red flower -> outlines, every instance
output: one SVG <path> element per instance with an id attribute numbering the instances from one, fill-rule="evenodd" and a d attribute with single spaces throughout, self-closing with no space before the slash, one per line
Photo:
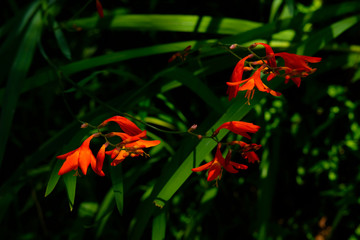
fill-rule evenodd
<path id="1" fill-rule="evenodd" d="M 265 65 L 263 65 L 255 71 L 255 72 L 250 78 L 237 82 L 227 82 L 228 87 L 229 86 L 236 86 L 240 84 L 242 84 L 242 85 L 238 87 L 238 91 L 246 91 L 245 98 L 249 98 L 247 102 L 250 106 L 250 99 L 252 99 L 255 91 L 255 87 L 260 91 L 269 93 L 274 96 L 281 96 L 281 93 L 275 91 L 271 89 L 264 84 L 261 79 L 261 72 L 265 67 Z"/>
<path id="2" fill-rule="evenodd" d="M 253 151 L 259 150 L 261 147 L 262 146 L 254 143 L 250 144 L 248 144 L 242 141 L 233 141 L 228 144 L 230 145 L 234 145 L 236 144 L 240 146 L 241 148 L 241 150 L 240 150 L 243 157 L 248 160 L 249 163 L 259 162 L 260 160 L 256 153 Z"/>
<path id="3" fill-rule="evenodd" d="M 310 68 L 308 65 L 309 61 L 311 63 L 317 63 L 321 61 L 321 58 L 317 57 L 313 57 L 294 54 L 283 52 L 279 53 L 276 53 L 275 56 L 278 56 L 284 59 L 284 63 L 285 67 L 281 68 L 280 66 L 279 70 L 285 70 L 285 83 L 289 83 L 288 82 L 290 78 L 299 88 L 301 81 L 301 77 L 305 77 L 312 73 L 316 71 L 316 68 Z"/>
<path id="4" fill-rule="evenodd" d="M 218 143 L 216 152 L 215 157 L 212 161 L 205 164 L 199 167 L 195 168 L 192 169 L 193 172 L 198 172 L 203 171 L 209 169 L 207 181 L 212 181 L 216 179 L 221 179 L 222 171 L 222 167 L 226 170 L 231 173 L 236 173 L 239 171 L 235 169 L 245 169 L 249 168 L 245 165 L 230 161 L 231 152 L 230 150 L 227 156 L 226 155 L 226 160 L 224 159 L 220 150 L 221 146 L 222 145 Z"/>
<path id="5" fill-rule="evenodd" d="M 230 82 L 238 82 L 242 80 L 242 76 L 244 71 L 244 67 L 245 61 L 249 58 L 253 57 L 252 53 L 239 61 L 235 67 L 231 76 Z M 235 98 L 238 92 L 239 85 L 237 84 L 235 85 L 229 85 L 227 91 L 228 96 L 229 94 L 229 101 L 233 98 Z"/>
<path id="6" fill-rule="evenodd" d="M 133 122 L 126 118 L 121 116 L 115 116 L 108 119 L 101 123 L 98 127 L 101 128 L 107 125 L 108 122 L 116 122 L 123 131 L 128 134 L 132 136 L 137 135 L 143 132 L 140 128 L 138 128 L 136 124 L 133 123 Z"/>
<path id="7" fill-rule="evenodd" d="M 117 145 L 115 149 L 105 152 L 114 160 L 111 162 L 111 166 L 115 166 L 123 161 L 126 157 L 131 156 L 129 157 L 134 157 L 145 154 L 143 148 L 147 148 L 155 146 L 161 143 L 160 142 L 159 140 L 146 140 L 140 139 L 146 137 L 146 132 L 145 130 L 140 133 L 140 134 L 133 136 L 126 134 L 127 133 L 114 132 L 107 134 L 106 137 L 112 137 L 116 136 L 120 137 L 123 141 L 118 144 Z"/>
<path id="8" fill-rule="evenodd" d="M 261 45 L 265 47 L 267 61 L 269 66 L 273 68 L 275 68 L 277 66 L 274 52 L 270 46 L 270 45 L 263 43 L 255 43 L 251 46 L 254 47 L 258 45 Z"/>
<path id="9" fill-rule="evenodd" d="M 256 133 L 260 128 L 260 126 L 254 125 L 254 124 L 241 121 L 229 121 L 231 122 L 226 122 L 224 123 L 214 131 L 213 136 L 216 136 L 222 128 L 223 129 L 227 129 L 234 133 L 245 137 L 249 139 L 251 139 L 250 135 L 247 133 Z"/>
<path id="10" fill-rule="evenodd" d="M 91 166 L 95 173 L 101 176 L 105 175 L 103 171 L 102 170 L 97 168 L 97 165 L 96 160 L 89 146 L 90 142 L 93 138 L 98 136 L 98 134 L 93 134 L 84 141 L 81 146 L 77 149 L 62 155 L 56 157 L 56 158 L 61 159 L 66 159 L 59 171 L 57 174 L 62 175 L 69 172 L 73 170 L 75 170 L 78 175 L 78 168 L 79 166 L 82 171 L 85 176 L 86 175 L 88 167 L 91 163 Z"/>
<path id="11" fill-rule="evenodd" d="M 283 75 L 279 72 L 284 69 L 285 83 L 289 83 L 288 82 L 290 78 L 299 88 L 301 81 L 301 77 L 305 77 L 312 73 L 316 71 L 316 69 L 310 68 L 307 63 L 317 63 L 321 61 L 321 58 L 317 57 L 312 57 L 283 52 L 279 53 L 274 53 L 272 49 L 268 44 L 262 43 L 255 43 L 250 47 L 254 47 L 258 45 L 262 45 L 265 47 L 267 62 L 270 68 L 270 73 L 267 79 L 269 81 L 277 75 Z M 284 63 L 285 67 L 277 67 L 277 65 L 275 57 L 280 57 L 284 59 Z"/>
<path id="12" fill-rule="evenodd" d="M 104 16 L 103 9 L 102 5 L 99 0 L 96 0 L 96 6 L 98 14 L 99 14 L 100 18 L 103 18 Z"/>

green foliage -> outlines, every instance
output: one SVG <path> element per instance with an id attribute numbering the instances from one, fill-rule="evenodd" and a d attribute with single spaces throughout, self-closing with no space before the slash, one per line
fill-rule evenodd
<path id="1" fill-rule="evenodd" d="M 94 2 L 44 0 L 20 1 L 4 1 L 1 11 L 0 42 L 1 63 L 0 80 L 0 206 L 1 238 L 34 239 L 94 238 L 99 239 L 226 239 L 236 237 L 246 239 L 359 239 L 360 169 L 359 159 L 360 122 L 359 115 L 360 43 L 358 38 L 360 3 L 356 1 L 317 1 L 312 2 L 289 0 L 235 2 L 201 1 L 197 2 L 151 1 L 102 1 L 105 18 L 99 18 Z M 73 171 L 62 176 L 57 174 L 63 162 L 54 157 L 80 147 L 82 139 L 92 133 L 90 129 L 80 129 L 81 121 L 96 126 L 107 118 L 123 113 L 131 114 L 155 128 L 136 123 L 142 129 L 146 129 L 148 138 L 161 140 L 161 144 L 147 151 L 151 157 L 129 158 L 116 167 L 110 167 L 110 159 L 106 158 L 104 164 L 105 177 L 97 176 L 90 168 L 86 176 L 76 177 Z M 284 79 L 279 77 L 267 83 L 271 88 L 284 94 L 279 98 L 257 91 L 249 106 L 242 93 L 229 102 L 226 95 L 226 84 L 238 59 L 222 46 L 235 43 L 241 45 L 233 53 L 241 57 L 249 54 L 247 47 L 255 42 L 267 42 L 277 51 L 321 57 L 322 61 L 316 64 L 317 72 L 303 79 L 299 89 L 293 83 L 283 84 Z M 250 140 L 263 145 L 259 153 L 261 161 L 236 174 L 224 172 L 218 187 L 207 181 L 204 173 L 193 173 L 191 169 L 213 159 L 216 142 L 210 139 L 200 139 L 185 133 L 194 124 L 198 125 L 196 132 L 209 135 L 221 124 L 233 120 L 243 120 L 262 127 Z M 190 44 L 191 50 L 184 60 L 168 61 L 174 53 L 183 51 Z M 222 130 L 217 139 L 240 140 Z M 95 139 L 90 145 L 94 152 L 100 149 L 101 143 Z M 265 51 L 259 46 L 253 50 L 263 57 Z M 241 162 L 241 156 L 235 154 L 234 158 Z"/>

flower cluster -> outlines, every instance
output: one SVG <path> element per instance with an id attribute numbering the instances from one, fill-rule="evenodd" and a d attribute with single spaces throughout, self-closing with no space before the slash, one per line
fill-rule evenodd
<path id="1" fill-rule="evenodd" d="M 111 166 L 115 166 L 123 161 L 127 157 L 136 157 L 142 155 L 148 156 L 143 149 L 155 146 L 159 144 L 160 140 L 143 140 L 146 136 L 146 130 L 142 130 L 136 126 L 133 122 L 122 116 L 114 116 L 101 123 L 97 128 L 99 132 L 91 135 L 85 140 L 79 148 L 57 157 L 59 159 L 66 159 L 59 171 L 58 174 L 62 175 L 75 169 L 77 175 L 79 175 L 78 169 L 79 167 L 85 176 L 88 168 L 90 164 L 94 172 L 100 176 L 104 176 L 105 175 L 102 169 L 106 153 L 112 158 Z M 105 140 L 105 143 L 103 144 L 98 152 L 96 158 L 93 154 L 90 148 L 90 143 L 93 138 L 102 136 Z M 106 126 L 109 122 L 113 122 L 117 123 L 123 132 L 112 132 L 104 134 L 99 130 Z M 108 138 L 118 137 L 122 140 L 116 144 L 111 143 Z M 106 150 L 110 145 L 113 149 L 106 151 Z M 88 127 L 87 123 L 81 127 Z"/>
<path id="2" fill-rule="evenodd" d="M 268 82 L 277 76 L 285 78 L 285 83 L 288 83 L 290 79 L 299 87 L 301 82 L 301 78 L 305 77 L 316 71 L 316 68 L 312 68 L 308 66 L 308 63 L 317 63 L 321 61 L 321 58 L 317 57 L 304 56 L 300 55 L 283 52 L 278 53 L 274 53 L 273 49 L 268 44 L 262 43 L 254 43 L 249 47 L 249 51 L 259 45 L 265 46 L 266 56 L 262 58 L 259 57 L 253 53 L 243 58 L 238 62 L 233 71 L 230 82 L 227 82 L 228 87 L 227 92 L 230 100 L 235 97 L 239 91 L 246 91 L 245 98 L 248 98 L 247 103 L 250 104 L 250 99 L 252 99 L 255 91 L 255 87 L 260 91 L 268 93 L 274 96 L 281 96 L 281 93 L 273 90 L 266 86 L 261 79 L 261 73 L 268 75 L 267 80 Z M 244 71 L 251 71 L 256 70 L 249 78 L 243 80 L 242 77 Z M 277 64 L 276 57 L 281 57 L 284 61 L 284 66 L 278 66 Z M 251 62 L 247 60 L 255 57 L 259 58 L 255 61 Z M 257 65 L 261 65 L 255 70 L 253 67 Z M 234 49 L 233 44 L 229 49 Z M 248 67 L 244 65 L 248 63 Z"/>
<path id="3" fill-rule="evenodd" d="M 222 156 L 221 149 L 222 143 L 218 142 L 216 151 L 215 156 L 213 160 L 199 167 L 191 169 L 194 172 L 198 172 L 208 170 L 208 175 L 207 180 L 210 181 L 221 179 L 223 167 L 227 171 L 231 173 L 236 173 L 239 171 L 236 169 L 247 169 L 249 166 L 231 161 L 232 149 L 230 148 L 225 158 Z M 251 123 L 240 121 L 229 121 L 231 122 L 226 122 L 216 129 L 211 137 L 215 137 L 221 129 L 226 129 L 238 135 L 240 135 L 246 138 L 251 139 L 249 133 L 256 133 L 260 128 L 260 127 Z M 255 144 L 248 144 L 242 141 L 231 141 L 233 142 L 223 143 L 229 147 L 236 145 L 240 146 L 240 151 L 243 158 L 248 160 L 249 164 L 260 161 L 258 157 L 255 152 L 253 152 L 261 148 L 261 145 Z"/>
<path id="4" fill-rule="evenodd" d="M 57 156 L 58 159 L 65 159 L 65 161 L 57 174 L 62 175 L 73 170 L 79 175 L 78 167 L 86 175 L 89 164 L 95 173 L 101 176 L 105 175 L 103 168 L 105 156 L 109 155 L 112 160 L 110 166 L 116 166 L 128 157 L 148 156 L 143 149 L 158 145 L 160 140 L 145 140 L 147 132 L 138 128 L 136 124 L 124 117 L 120 116 L 114 116 L 104 121 L 96 127 L 97 132 L 91 135 L 82 143 L 80 147 L 63 155 Z M 316 68 L 310 68 L 307 64 L 320 62 L 322 58 L 298 55 L 284 52 L 274 53 L 273 49 L 267 44 L 263 43 L 254 43 L 248 48 L 251 53 L 240 60 L 236 65 L 231 76 L 230 82 L 227 82 L 228 87 L 227 92 L 230 100 L 236 97 L 239 91 L 246 91 L 245 96 L 249 105 L 254 95 L 255 88 L 263 92 L 269 93 L 274 96 L 281 96 L 281 93 L 271 89 L 262 82 L 261 76 L 266 74 L 268 82 L 277 76 L 285 78 L 285 84 L 292 80 L 299 88 L 302 78 L 316 71 Z M 230 121 L 224 123 L 215 130 L 211 136 L 205 136 L 194 133 L 198 125 L 194 125 L 188 129 L 188 133 L 196 136 L 200 140 L 204 138 L 210 138 L 217 143 L 215 156 L 213 160 L 201 166 L 192 169 L 193 173 L 208 170 L 208 174 L 207 181 L 220 180 L 224 169 L 231 173 L 236 173 L 241 169 L 248 169 L 247 165 L 238 163 L 231 160 L 232 155 L 234 151 L 238 151 L 242 157 L 250 164 L 261 161 L 255 152 L 261 148 L 261 145 L 253 143 L 247 143 L 243 141 L 238 141 L 224 142 L 218 141 L 217 136 L 222 129 L 228 130 L 247 139 L 251 139 L 250 134 L 255 133 L 261 128 L 251 123 L 240 121 Z M 101 137 L 105 140 L 95 156 L 90 148 L 91 139 Z M 169 62 L 173 61 L 178 58 L 184 61 L 192 49 L 190 45 L 181 52 L 175 53 L 169 60 Z M 122 131 L 103 133 L 102 130 L 109 122 L 113 122 L 117 124 Z M 265 48 L 266 56 L 260 57 L 251 50 L 260 44 Z M 243 79 L 243 73 L 246 71 L 254 71 L 252 75 L 247 79 Z M 102 18 L 102 8 L 100 2 L 96 1 L 99 14 Z M 284 66 L 278 66 L 277 57 L 283 58 Z M 224 158 L 222 152 L 222 146 L 228 149 L 227 153 Z M 236 48 L 237 44 L 232 44 L 228 50 L 230 51 Z M 108 140 L 115 138 L 119 139 L 116 144 Z M 90 126 L 87 123 L 82 125 L 83 128 Z M 248 60 L 253 58 L 257 59 L 253 61 Z"/>

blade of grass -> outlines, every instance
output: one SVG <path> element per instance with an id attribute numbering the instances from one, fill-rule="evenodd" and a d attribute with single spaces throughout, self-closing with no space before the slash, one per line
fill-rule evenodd
<path id="1" fill-rule="evenodd" d="M 167 213 L 163 210 L 160 210 L 158 214 L 154 217 L 153 221 L 152 232 L 152 240 L 163 240 L 165 239 L 166 225 L 166 217 L 165 213 Z"/>
<path id="2" fill-rule="evenodd" d="M 119 165 L 118 166 L 110 168 L 110 171 L 112 183 L 113 193 L 114 191 L 114 196 L 117 208 L 121 216 L 123 214 L 124 200 L 123 180 L 122 167 L 123 166 Z"/>
<path id="3" fill-rule="evenodd" d="M 0 59 L 0 64 L 3 69 L 11 69 L 11 64 L 15 61 L 14 59 L 18 50 L 18 47 L 23 40 L 23 34 L 27 27 L 29 23 L 31 24 L 34 15 L 39 7 L 39 1 L 35 1 L 27 7 L 18 12 L 12 19 L 4 24 L 1 29 L 0 38 L 4 35 L 6 38 L 2 43 L 0 49 L 0 55 L 5 57 Z M 0 71 L 0 82 L 2 83 L 3 80 L 5 80 L 5 76 L 7 76 L 8 71 Z"/>
<path id="4" fill-rule="evenodd" d="M 135 216 L 135 223 L 130 231 L 130 239 L 135 240 L 140 239 L 145 227 L 154 211 L 154 204 L 159 207 L 164 207 L 166 203 L 176 192 L 189 177 L 192 173 L 191 169 L 199 165 L 212 150 L 216 145 L 215 141 L 208 139 L 204 139 L 199 142 L 197 139 L 189 139 L 187 138 L 183 140 L 188 144 L 179 144 L 185 149 L 179 149 L 173 160 L 166 168 L 163 175 L 158 180 L 150 197 L 141 204 L 140 205 Z M 246 101 L 239 96 L 234 100 L 222 116 L 217 115 L 215 124 L 211 125 L 210 118 L 208 117 L 204 125 L 210 125 L 207 131 L 209 135 L 220 125 L 225 122 L 235 120 L 241 120 L 252 108 L 260 98 L 264 96 L 264 95 L 258 92 L 254 97 L 250 106 L 243 103 Z M 226 135 L 225 131 L 221 131 L 218 136 L 219 141 Z M 201 132 L 201 126 L 197 129 Z"/>
<path id="5" fill-rule="evenodd" d="M 2 163 L 5 152 L 7 142 L 10 132 L 14 114 L 15 112 L 18 99 L 20 92 L 22 82 L 25 78 L 32 61 L 36 46 L 36 44 L 41 34 L 42 26 L 41 12 L 39 10 L 34 16 L 30 23 L 28 28 L 20 45 L 16 56 L 9 74 L 3 101 L 0 122 L 0 168 Z"/>
<path id="6" fill-rule="evenodd" d="M 70 211 L 74 210 L 73 209 L 75 198 L 76 188 L 77 176 L 75 176 L 74 177 L 73 172 L 72 172 L 65 174 L 63 177 L 65 184 L 68 196 Z"/>
<path id="7" fill-rule="evenodd" d="M 54 189 L 58 182 L 60 178 L 60 174 L 59 176 L 58 173 L 63 163 L 63 161 L 59 160 L 57 160 L 55 166 L 54 166 L 49 179 L 46 189 L 45 193 L 45 197 L 47 197 Z"/>
<path id="8" fill-rule="evenodd" d="M 54 34 L 56 39 L 59 47 L 64 56 L 69 60 L 71 60 L 71 52 L 66 39 L 59 25 L 55 20 L 53 24 Z"/>
<path id="9" fill-rule="evenodd" d="M 181 82 L 185 85 L 200 97 L 207 104 L 215 110 L 220 113 L 223 111 L 224 107 L 222 103 L 214 93 L 197 77 L 191 72 L 190 72 L 183 68 L 178 68 L 174 68 L 168 69 L 158 75 L 160 76 L 164 76 L 173 80 L 177 80 Z"/>
<path id="10" fill-rule="evenodd" d="M 163 31 L 190 32 L 223 34 L 231 34 L 248 31 L 249 30 L 261 26 L 262 23 L 247 20 L 231 18 L 216 18 L 209 16 L 187 15 L 174 15 L 144 14 L 131 14 L 127 15 L 111 15 L 107 18 L 111 21 L 100 21 L 97 16 L 86 18 L 78 19 L 65 23 L 66 28 L 72 28 L 73 24 L 84 29 L 103 28 L 125 30 L 130 30 Z"/>
<path id="11" fill-rule="evenodd" d="M 353 16 L 344 19 L 332 24 L 329 26 L 324 28 L 312 35 L 305 41 L 296 48 L 296 53 L 300 55 L 312 55 L 319 50 L 325 47 L 327 44 L 347 30 L 354 26 L 360 22 L 360 16 Z"/>

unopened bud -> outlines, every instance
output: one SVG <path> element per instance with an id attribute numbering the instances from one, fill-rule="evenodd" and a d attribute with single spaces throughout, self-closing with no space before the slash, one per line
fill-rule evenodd
<path id="1" fill-rule="evenodd" d="M 238 44 L 233 44 L 228 48 L 232 50 L 237 48 L 238 46 Z"/>
<path id="2" fill-rule="evenodd" d="M 197 126 L 198 125 L 194 124 L 187 130 L 190 132 L 191 132 L 197 129 Z"/>
<path id="3" fill-rule="evenodd" d="M 197 137 L 200 141 L 202 139 L 202 135 L 197 135 Z"/>
<path id="4" fill-rule="evenodd" d="M 259 43 L 255 43 L 249 46 L 250 49 L 255 48 L 258 44 Z"/>
<path id="5" fill-rule="evenodd" d="M 87 128 L 89 124 L 87 123 L 83 123 L 81 126 L 81 128 Z"/>

